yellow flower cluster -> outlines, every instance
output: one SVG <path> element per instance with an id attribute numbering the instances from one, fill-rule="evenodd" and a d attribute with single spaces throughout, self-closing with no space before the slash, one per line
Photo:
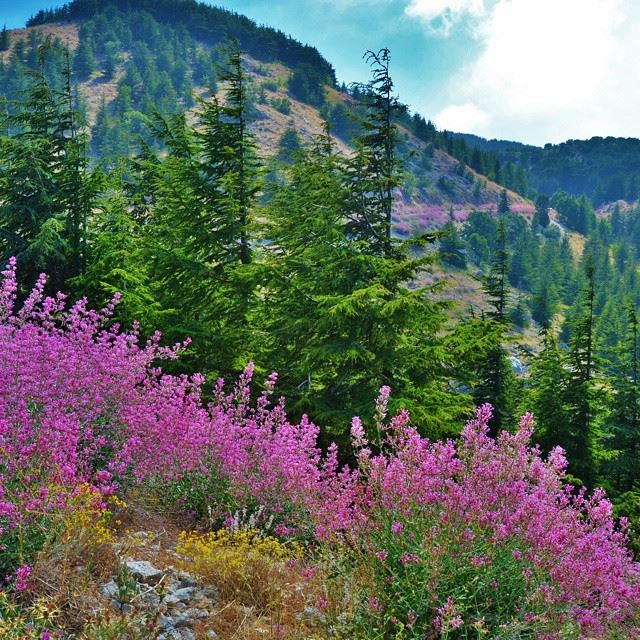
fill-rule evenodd
<path id="1" fill-rule="evenodd" d="M 193 532 L 181 532 L 176 551 L 182 556 L 185 567 L 204 578 L 241 583 L 249 579 L 256 569 L 256 564 L 300 558 L 303 551 L 298 543 L 286 544 L 271 536 L 263 536 L 257 530 L 251 529 L 232 531 L 224 529 L 204 534 Z"/>
<path id="2" fill-rule="evenodd" d="M 96 489 L 85 483 L 76 487 L 72 496 L 67 497 L 66 501 L 67 507 L 65 511 L 62 523 L 61 541 L 65 543 L 81 542 L 93 546 L 114 542 L 113 533 L 111 528 L 113 511 L 127 507 L 126 503 L 114 495 L 109 498 L 107 506 L 105 506 L 103 497 Z M 55 492 L 56 488 L 52 487 L 51 493 Z"/>

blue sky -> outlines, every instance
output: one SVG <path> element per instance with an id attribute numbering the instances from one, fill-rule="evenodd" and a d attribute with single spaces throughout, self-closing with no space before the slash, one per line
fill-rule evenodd
<path id="1" fill-rule="evenodd" d="M 391 48 L 392 73 L 400 99 L 444 128 L 539 144 L 598 135 L 640 136 L 640 38 L 640 2 L 636 0 L 221 0 L 214 3 L 244 14 L 260 23 L 272 25 L 302 41 L 316 46 L 335 67 L 340 81 L 367 81 L 369 71 L 361 56 L 366 49 Z M 0 0 L 0 24 L 18 28 L 31 13 L 58 3 L 51 0 Z"/>

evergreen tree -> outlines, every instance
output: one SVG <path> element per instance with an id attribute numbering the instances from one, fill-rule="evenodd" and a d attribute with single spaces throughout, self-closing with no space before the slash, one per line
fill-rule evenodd
<path id="1" fill-rule="evenodd" d="M 627 318 L 627 331 L 619 348 L 620 354 L 618 370 L 613 380 L 614 392 L 611 415 L 608 421 L 613 437 L 611 444 L 615 457 L 607 466 L 608 474 L 617 491 L 623 492 L 631 490 L 640 477 L 640 463 L 638 456 L 640 445 L 640 375 L 638 321 L 635 305 L 629 302 L 626 306 Z"/>
<path id="2" fill-rule="evenodd" d="M 65 87 L 60 92 L 51 87 L 44 74 L 44 66 L 48 48 L 44 45 L 39 52 L 39 68 L 32 73 L 32 84 L 24 100 L 12 104 L 13 114 L 6 115 L 1 128 L 11 133 L 0 138 L 0 213 L 1 245 L 4 256 L 16 255 L 26 283 L 33 282 L 41 271 L 48 272 L 52 289 L 67 289 L 67 280 L 81 274 L 86 261 L 86 236 L 87 220 L 100 185 L 100 173 L 88 171 L 87 138 L 80 127 L 71 87 L 69 64 L 65 71 Z"/>
<path id="3" fill-rule="evenodd" d="M 507 190 L 503 189 L 501 192 L 497 210 L 499 215 L 502 214 L 506 214 L 510 212 Z"/>
<path id="4" fill-rule="evenodd" d="M 225 104 L 215 108 L 219 110 L 215 116 L 218 120 L 217 124 L 209 129 L 210 135 L 222 134 L 222 139 L 226 144 L 222 146 L 210 137 L 208 142 L 213 144 L 208 153 L 208 160 L 212 164 L 218 161 L 212 152 L 217 144 L 219 151 L 224 152 L 224 169 L 228 179 L 229 191 L 236 210 L 239 246 L 239 259 L 244 264 L 251 262 L 251 250 L 248 235 L 250 208 L 258 191 L 256 149 L 254 136 L 248 130 L 248 115 L 251 105 L 247 87 L 248 81 L 242 67 L 241 53 L 236 43 L 227 51 L 228 59 L 227 67 L 219 76 L 220 81 L 227 83 Z"/>
<path id="5" fill-rule="evenodd" d="M 536 206 L 533 224 L 534 228 L 537 226 L 544 228 L 548 227 L 550 220 L 548 212 L 549 206 L 549 198 L 544 195 L 539 195 L 536 199 Z"/>
<path id="6" fill-rule="evenodd" d="M 401 179 L 396 151 L 396 128 L 393 122 L 393 117 L 398 108 L 397 98 L 393 95 L 393 83 L 389 74 L 390 53 L 388 49 L 383 49 L 376 53 L 369 51 L 364 56 L 372 67 L 372 81 L 363 87 L 367 109 L 367 117 L 360 122 L 363 133 L 355 138 L 356 153 L 348 165 L 348 191 L 351 195 L 347 217 L 347 231 L 356 240 L 367 244 L 372 252 L 389 257 L 392 252 L 392 224 L 393 190 L 400 185 Z"/>
<path id="7" fill-rule="evenodd" d="M 477 374 L 477 382 L 474 389 L 474 399 L 476 404 L 491 403 L 494 409 L 494 414 L 490 424 L 491 433 L 494 435 L 511 423 L 513 415 L 514 391 L 516 382 L 509 357 L 504 345 L 507 339 L 506 332 L 508 325 L 508 304 L 509 290 L 508 275 L 509 255 L 506 244 L 506 233 L 504 221 L 500 220 L 498 227 L 498 247 L 495 253 L 490 271 L 483 281 L 483 289 L 491 308 L 485 321 L 488 345 L 485 350 L 485 356 L 481 362 Z"/>
<path id="8" fill-rule="evenodd" d="M 513 324 L 513 325 L 522 329 L 528 327 L 530 323 L 530 316 L 529 311 L 522 297 L 520 295 L 510 314 L 510 320 Z"/>
<path id="9" fill-rule="evenodd" d="M 184 114 L 167 117 L 156 114 L 155 132 L 166 148 L 166 156 L 157 158 L 148 147 L 130 169 L 134 179 L 129 195 L 132 205 L 138 207 L 149 201 L 151 208 L 146 253 L 153 276 L 152 295 L 162 307 L 161 327 L 169 339 L 178 340 L 190 335 L 194 344 L 183 360 L 183 367 L 205 370 L 217 375 L 235 375 L 251 357 L 252 343 L 249 315 L 254 305 L 254 282 L 250 236 L 250 218 L 259 186 L 255 143 L 247 128 L 244 94 L 244 77 L 239 51 L 229 52 L 230 67 L 221 74 L 228 88 L 223 105 L 215 99 L 201 101 L 197 123 L 189 125 Z"/>
<path id="10" fill-rule="evenodd" d="M 498 226 L 498 245 L 493 258 L 491 270 L 483 280 L 483 290 L 492 308 L 488 315 L 492 319 L 501 324 L 506 323 L 509 288 L 508 273 L 509 275 L 509 261 L 510 257 L 507 248 L 506 231 L 504 221 L 500 220 Z"/>
<path id="11" fill-rule="evenodd" d="M 594 350 L 595 270 L 592 256 L 587 254 L 584 264 L 584 283 L 571 327 L 570 348 L 568 359 L 570 374 L 565 396 L 568 413 L 568 420 L 563 442 L 560 443 L 567 452 L 570 463 L 570 471 L 590 486 L 595 474 L 593 451 L 594 422 L 596 417 L 596 408 L 594 381 Z"/>
<path id="12" fill-rule="evenodd" d="M 10 46 L 10 36 L 9 32 L 6 27 L 6 25 L 4 25 L 0 34 L 0 51 L 7 51 Z"/>
<path id="13" fill-rule="evenodd" d="M 518 231 L 515 240 L 511 243 L 512 249 L 509 267 L 509 281 L 515 287 L 527 291 L 532 291 L 532 282 L 534 271 L 534 266 L 538 261 L 538 244 L 534 235 L 528 225 L 524 225 L 522 229 Z"/>
<path id="14" fill-rule="evenodd" d="M 268 265 L 269 283 L 263 312 L 264 333 L 271 342 L 266 359 L 270 366 L 282 362 L 284 390 L 294 411 L 306 413 L 326 427 L 330 437 L 345 441 L 350 410 L 366 415 L 366 408 L 384 383 L 392 387 L 395 408 L 409 408 L 416 424 L 432 434 L 451 433 L 453 422 L 468 406 L 468 398 L 449 389 L 445 366 L 449 359 L 440 335 L 446 322 L 443 304 L 430 300 L 430 290 L 423 288 L 408 289 L 405 285 L 431 257 L 410 258 L 408 245 L 395 243 L 391 257 L 377 254 L 378 245 L 358 242 L 348 233 L 345 212 L 349 210 L 351 195 L 345 185 L 345 161 L 331 150 L 331 139 L 325 135 L 286 169 L 284 183 L 273 185 L 267 212 Z"/>
<path id="15" fill-rule="evenodd" d="M 529 377 L 530 385 L 524 404 L 523 409 L 534 414 L 537 427 L 535 433 L 535 438 L 545 452 L 549 452 L 553 447 L 566 444 L 566 431 L 569 418 L 569 414 L 564 402 L 568 381 L 568 373 L 565 363 L 565 358 L 558 345 L 557 339 L 551 330 L 547 329 L 542 333 L 542 349 L 531 365 L 531 372 Z"/>
<path id="16" fill-rule="evenodd" d="M 442 235 L 439 244 L 439 251 L 442 262 L 450 266 L 458 268 L 465 269 L 467 265 L 465 249 L 465 244 L 459 235 L 453 222 L 448 222 L 442 230 Z"/>
<path id="17" fill-rule="evenodd" d="M 529 301 L 529 305 L 533 319 L 540 325 L 541 329 L 545 331 L 550 329 L 554 318 L 559 309 L 559 297 L 555 283 L 549 278 L 547 273 L 540 273 L 534 288 L 534 292 Z"/>
<path id="18" fill-rule="evenodd" d="M 105 57 L 104 78 L 105 80 L 109 81 L 114 79 L 119 60 L 119 58 L 115 47 L 111 46 L 107 50 Z"/>
<path id="19" fill-rule="evenodd" d="M 91 300 L 94 305 L 105 304 L 117 293 L 121 296 L 116 312 L 119 320 L 128 327 L 135 322 L 140 323 L 143 334 L 149 334 L 163 324 L 162 309 L 154 291 L 153 281 L 154 275 L 151 270 L 152 263 L 145 252 L 147 245 L 145 234 L 146 219 L 140 211 L 132 207 L 125 197 L 123 186 L 116 181 L 110 185 L 109 194 L 98 201 L 88 239 L 91 250 L 91 259 L 84 273 L 74 280 L 74 288 Z"/>
<path id="20" fill-rule="evenodd" d="M 77 76 L 79 81 L 83 81 L 89 78 L 96 68 L 96 64 L 90 39 L 83 38 L 75 52 L 73 68 L 74 72 Z"/>
<path id="21" fill-rule="evenodd" d="M 296 129 L 289 127 L 283 133 L 278 143 L 278 149 L 277 156 L 278 160 L 287 163 L 291 163 L 299 152 L 302 151 L 302 144 Z"/>

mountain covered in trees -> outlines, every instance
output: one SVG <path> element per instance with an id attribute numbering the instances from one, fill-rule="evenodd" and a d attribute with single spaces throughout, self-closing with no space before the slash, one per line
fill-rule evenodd
<path id="1" fill-rule="evenodd" d="M 285 157 L 322 130 L 322 119 L 327 118 L 337 144 L 346 151 L 359 129 L 355 118 L 363 98 L 359 86 L 338 86 L 332 66 L 312 47 L 299 43 L 275 29 L 259 27 L 245 17 L 190 0 L 154 2 L 115 2 L 101 3 L 79 0 L 59 9 L 42 11 L 31 19 L 27 30 L 9 32 L 0 70 L 0 93 L 12 100 L 19 95 L 37 62 L 37 49 L 49 33 L 52 39 L 47 72 L 55 87 L 63 86 L 59 70 L 63 67 L 66 44 L 71 45 L 76 106 L 89 125 L 92 157 L 112 160 L 135 153 L 143 140 L 156 148 L 160 143 L 147 124 L 154 112 L 169 115 L 183 109 L 193 109 L 196 97 L 218 92 L 215 68 L 222 61 L 221 48 L 231 39 L 236 39 L 244 54 L 244 63 L 250 82 L 247 95 L 251 104 L 250 125 L 263 155 Z M 522 195 L 527 191 L 525 175 L 508 166 L 502 175 L 493 158 L 483 158 L 473 166 L 464 162 L 465 152 L 456 141 L 438 132 L 432 123 L 402 107 L 393 114 L 402 131 L 398 150 L 408 158 L 396 215 L 396 232 L 404 234 L 441 225 L 451 214 L 461 218 L 474 208 L 497 208 L 502 185 L 509 189 L 512 202 L 530 216 L 533 208 Z"/>
<path id="2" fill-rule="evenodd" d="M 640 250 L 640 218 L 635 207 L 614 208 L 608 216 L 596 215 L 594 194 L 569 186 L 567 159 L 621 172 L 614 152 L 594 153 L 591 142 L 560 145 L 555 155 L 514 143 L 486 142 L 443 132 L 394 98 L 390 51 L 367 52 L 362 66 L 371 79 L 352 87 L 338 86 L 332 67 L 315 49 L 237 15 L 190 1 L 75 0 L 61 9 L 37 13 L 26 30 L 2 32 L 0 89 L 3 93 L 0 144 L 0 250 L 5 261 L 14 255 L 26 289 L 44 270 L 50 274 L 47 292 L 61 290 L 105 304 L 118 292 L 117 320 L 128 325 L 135 320 L 144 336 L 159 328 L 168 344 L 192 339 L 181 361 L 167 364 L 173 373 L 204 373 L 208 382 L 240 373 L 251 360 L 261 374 L 276 370 L 292 416 L 308 415 L 322 425 L 321 444 L 336 440 L 349 448 L 348 422 L 353 414 L 364 414 L 382 386 L 393 387 L 392 408 L 409 410 L 417 427 L 429 437 L 457 435 L 461 419 L 485 401 L 495 408 L 488 425 L 492 435 L 513 423 L 518 412 L 533 411 L 537 418 L 536 441 L 546 453 L 559 444 L 568 452 L 573 482 L 607 486 L 619 510 L 639 525 L 640 444 L 637 313 L 640 296 L 637 261 Z M 465 279 L 478 297 L 454 301 L 438 277 Z M 556 158 L 555 183 L 543 183 L 533 168 L 537 157 Z"/>
<path id="3" fill-rule="evenodd" d="M 587 195 L 596 207 L 620 200 L 635 203 L 640 196 L 640 140 L 633 138 L 594 137 L 589 140 L 571 140 L 558 144 L 547 144 L 542 148 L 511 141 L 489 140 L 470 134 L 454 134 L 455 138 L 464 141 L 467 145 L 495 155 L 502 162 L 511 163 L 524 168 L 531 189 L 549 195 L 562 190 L 576 196 Z"/>

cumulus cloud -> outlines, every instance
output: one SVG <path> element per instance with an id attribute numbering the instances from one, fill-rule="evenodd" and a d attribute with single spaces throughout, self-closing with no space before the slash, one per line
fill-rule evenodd
<path id="1" fill-rule="evenodd" d="M 500 0 L 482 10 L 475 1 L 412 0 L 405 12 L 422 5 L 426 19 L 447 4 L 453 15 L 464 15 L 474 21 L 474 33 L 482 45 L 478 57 L 460 71 L 451 81 L 448 89 L 449 105 L 434 118 L 439 126 L 490 136 L 524 139 L 537 143 L 598 135 L 640 135 L 640 96 L 637 88 L 640 84 L 640 4 L 635 0 Z"/>
<path id="2" fill-rule="evenodd" d="M 468 17 L 482 17 L 485 13 L 485 5 L 484 0 L 411 0 L 405 10 L 405 14 L 410 17 L 418 18 L 424 21 L 431 32 L 437 35 L 445 37 L 449 35 L 456 24 Z"/>
<path id="3" fill-rule="evenodd" d="M 450 105 L 439 112 L 435 119 L 439 127 L 450 131 L 467 132 L 480 130 L 490 124 L 490 115 L 478 107 L 472 102 L 460 105 Z"/>

